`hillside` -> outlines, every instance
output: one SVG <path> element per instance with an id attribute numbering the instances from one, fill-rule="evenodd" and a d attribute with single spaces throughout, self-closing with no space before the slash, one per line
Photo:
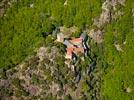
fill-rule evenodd
<path id="1" fill-rule="evenodd" d="M 134 17 L 134 4 L 132 0 L 22 0 L 1 0 L 0 3 L 0 69 L 0 98 L 3 100 L 18 100 L 22 99 L 27 100 L 38 100 L 36 99 L 47 100 L 133 100 L 134 98 L 134 59 L 134 44 L 133 46 L 134 38 L 134 27 L 133 23 Z"/>

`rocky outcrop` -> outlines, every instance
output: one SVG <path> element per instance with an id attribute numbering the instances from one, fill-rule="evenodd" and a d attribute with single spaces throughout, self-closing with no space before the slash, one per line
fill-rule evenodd
<path id="1" fill-rule="evenodd" d="M 123 48 L 122 50 L 121 45 L 117 44 L 114 44 L 115 47 L 117 51 L 123 52 Z"/>
<path id="2" fill-rule="evenodd" d="M 117 10 L 117 6 L 122 5 L 120 6 L 124 6 L 125 0 L 106 0 L 102 5 L 102 13 L 101 13 L 99 18 L 94 19 L 94 21 L 93 25 L 97 26 L 98 28 L 102 27 L 106 24 L 110 22 L 113 18 L 113 17 L 116 18 L 118 16 L 122 15 L 122 12 L 121 12 Z M 115 13 L 116 14 L 113 13 L 114 11 Z"/>
<path id="3" fill-rule="evenodd" d="M 67 0 L 64 2 L 64 6 L 66 6 L 68 4 L 68 0 Z"/>
<path id="4" fill-rule="evenodd" d="M 125 5 L 125 0 L 106 0 L 102 5 L 102 11 L 99 17 L 95 18 L 94 17 L 93 24 L 93 28 L 89 29 L 86 30 L 87 34 L 88 32 L 89 37 L 91 37 L 97 44 L 98 42 L 98 44 L 103 42 L 103 36 L 105 33 L 105 31 L 103 30 L 105 26 L 106 25 L 110 23 L 112 22 L 110 21 L 116 20 L 121 17 L 124 13 L 119 9 L 118 8 Z M 88 85 L 89 90 L 91 94 L 91 100 L 100 100 L 100 91 L 101 83 L 100 85 L 101 79 L 101 74 L 102 74 L 99 68 L 95 66 L 97 65 L 95 64 L 96 65 L 92 65 L 94 61 L 93 59 L 93 61 L 89 66 L 88 68 L 87 66 L 87 74 L 89 75 L 89 79 L 87 80 L 86 81 Z M 123 51 L 120 45 L 118 44 L 114 44 L 114 45 L 117 50 L 122 52 Z M 96 58 L 95 62 L 96 64 L 96 60 L 97 60 Z M 91 67 L 92 66 L 94 67 Z"/>
<path id="5" fill-rule="evenodd" d="M 93 29 L 89 31 L 89 35 L 92 39 L 98 43 L 101 43 L 103 40 L 103 32 L 102 31 L 98 29 L 98 30 Z"/>
<path id="6" fill-rule="evenodd" d="M 58 85 L 56 83 L 50 84 L 52 83 L 51 80 L 49 84 L 45 84 L 45 81 L 50 79 L 47 79 L 51 77 L 52 77 L 57 69 L 56 70 L 56 66 L 55 68 L 57 62 L 53 60 L 58 59 L 55 57 L 59 56 L 59 57 L 61 56 L 58 48 L 54 46 L 51 48 L 42 46 L 37 50 L 36 54 L 30 56 L 24 60 L 24 62 L 11 69 L 10 69 L 3 73 L 3 70 L 2 72 L 5 76 L 6 79 L 4 79 L 0 74 L 1 79 L 0 80 L 0 88 L 4 88 L 9 89 L 8 91 L 14 92 L 13 96 L 17 95 L 17 93 L 21 93 L 22 96 L 22 93 L 28 93 L 29 96 L 27 97 L 39 96 L 46 91 L 48 91 L 48 93 L 52 93 L 54 92 L 55 94 L 57 93 Z M 43 87 L 48 88 L 48 90 L 44 89 L 41 88 Z M 47 93 L 43 95 L 47 95 Z M 54 64 L 55 62 L 55 66 Z M 0 95 L 1 97 L 1 93 Z M 19 99 L 18 97 L 17 99 Z M 52 89 L 49 89 L 50 88 Z M 19 91 L 21 92 L 18 92 Z"/>
<path id="7" fill-rule="evenodd" d="M 11 6 L 12 2 L 14 2 L 14 0 L 3 0 L 1 1 L 0 2 L 0 17 L 2 17 L 5 13 L 7 9 L 7 8 Z"/>
<path id="8" fill-rule="evenodd" d="M 99 17 L 93 19 L 93 26 L 98 27 L 96 28 L 97 29 L 93 28 L 89 30 L 88 29 L 86 30 L 89 34 L 89 35 L 95 42 L 100 43 L 102 42 L 103 38 L 103 32 L 104 34 L 103 30 L 104 26 L 109 23 L 113 20 L 115 20 L 124 14 L 123 13 L 123 12 L 118 9 L 117 10 L 118 6 L 124 6 L 125 4 L 125 0 L 106 0 L 102 5 L 102 11 Z"/>
<path id="9" fill-rule="evenodd" d="M 38 51 L 37 52 L 37 56 L 39 57 L 40 61 L 42 61 L 45 55 L 45 53 L 47 49 L 44 47 L 40 47 Z"/>
<path id="10" fill-rule="evenodd" d="M 34 85 L 30 85 L 27 89 L 28 92 L 29 90 L 30 95 L 33 96 L 38 96 L 40 94 L 39 89 L 39 87 Z"/>
<path id="11" fill-rule="evenodd" d="M 2 79 L 1 81 L 0 79 L 0 87 L 3 86 L 8 87 L 10 83 L 10 82 L 11 81 Z"/>

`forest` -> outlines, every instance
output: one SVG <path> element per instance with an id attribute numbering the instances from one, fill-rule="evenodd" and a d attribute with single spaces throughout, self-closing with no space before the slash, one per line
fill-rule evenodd
<path id="1" fill-rule="evenodd" d="M 65 0 L 45 0 L 47 1 L 41 0 L 25 0 L 21 1 L 13 2 L 13 6 L 9 9 L 7 9 L 6 16 L 1 18 L 0 19 L 0 42 L 1 40 L 0 49 L 1 47 L 0 51 L 0 67 L 9 67 L 9 68 L 14 66 L 21 62 L 27 55 L 31 54 L 33 50 L 41 44 L 43 39 L 42 37 L 42 33 L 46 33 L 51 34 L 52 30 L 56 27 L 63 25 L 67 27 L 69 27 L 75 25 L 81 29 L 88 27 L 92 24 L 92 19 L 93 17 L 98 15 L 101 11 L 100 6 L 101 8 L 101 0 L 94 0 L 96 1 L 88 0 L 81 1 L 77 0 L 70 0 L 68 1 L 68 5 L 64 7 L 64 4 Z M 33 8 L 29 6 L 34 4 Z"/>
<path id="2" fill-rule="evenodd" d="M 96 43 L 92 38 L 89 42 L 91 48 L 90 52 L 91 56 L 84 61 L 78 60 L 79 64 L 76 70 L 85 70 L 89 62 L 91 62 L 93 57 L 96 57 L 96 67 L 93 72 L 93 79 L 85 77 L 83 78 L 80 86 L 82 89 L 82 98 L 79 100 L 86 100 L 83 91 L 86 91 L 88 99 L 95 100 L 133 100 L 134 98 L 134 61 L 134 22 L 134 11 L 133 13 L 134 5 L 133 0 L 125 0 L 124 6 L 119 5 L 117 8 L 124 14 L 117 19 L 113 19 L 108 23 L 100 27 L 94 26 L 94 18 L 98 18 L 102 12 L 102 5 L 107 0 L 14 0 L 9 7 L 6 7 L 4 15 L 0 19 L 0 84 L 2 79 L 8 79 L 5 74 L 8 70 L 14 70 L 18 65 L 24 61 L 27 63 L 23 64 L 34 68 L 36 67 L 38 59 L 37 58 L 31 59 L 30 58 L 31 62 L 26 60 L 27 56 L 35 55 L 36 50 L 40 47 L 43 46 L 47 47 L 47 54 L 51 55 L 52 48 L 59 48 L 60 54 L 57 50 L 57 57 L 53 57 L 55 63 L 51 62 L 50 58 L 42 60 L 49 65 L 44 65 L 43 61 L 40 65 L 45 66 L 38 69 L 43 70 L 46 75 L 48 75 L 46 83 L 43 83 L 42 78 L 38 79 L 38 76 L 34 73 L 31 79 L 31 83 L 36 85 L 41 84 L 46 84 L 55 80 L 62 86 L 66 84 L 75 91 L 75 86 L 72 80 L 76 73 L 71 73 L 67 67 L 64 63 L 65 60 L 63 56 L 65 52 L 65 47 L 61 44 L 55 43 L 55 37 L 52 36 L 53 31 L 57 28 L 63 26 L 69 28 L 74 26 L 78 28 L 80 32 L 89 29 L 89 30 L 93 28 L 98 29 L 104 32 L 103 37 L 103 43 Z M 20 85 L 21 81 L 20 82 L 17 78 L 13 80 L 12 84 L 18 88 L 17 93 L 16 91 L 18 97 L 24 96 L 28 96 L 30 93 L 25 92 Z M 63 81 L 56 80 L 55 77 L 58 74 L 52 76 L 48 73 L 51 72 L 46 66 L 54 66 L 59 70 L 58 77 Z M 7 90 L 0 85 L 0 97 L 12 95 L 12 93 L 7 92 Z M 49 94 L 47 97 L 48 100 L 56 100 L 55 97 L 51 98 L 53 94 Z M 93 91 L 97 91 L 100 97 L 94 98 L 91 98 L 95 96 L 92 94 L 96 92 Z M 88 81 L 90 84 L 90 80 L 92 84 L 92 90 L 88 89 Z M 71 95 L 65 95 L 66 100 L 71 100 Z M 99 81 L 99 90 L 95 89 L 97 88 L 95 80 Z M 77 32 L 71 35 L 77 36 Z M 47 85 L 43 87 L 47 90 Z M 115 13 L 111 10 L 111 14 Z M 23 91 L 19 91 L 20 87 Z M 31 99 L 39 99 L 34 97 Z M 63 94 L 60 91 L 59 95 Z M 5 91 L 3 94 L 2 91 Z M 0 0 L 1 4 L 2 0 Z M 114 1 L 120 1 L 116 0 Z"/>

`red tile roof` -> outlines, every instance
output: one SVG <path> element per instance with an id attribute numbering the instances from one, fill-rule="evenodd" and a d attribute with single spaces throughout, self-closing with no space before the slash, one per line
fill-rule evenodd
<path id="1" fill-rule="evenodd" d="M 72 56 L 73 52 L 83 52 L 83 48 L 72 46 L 73 47 L 66 48 L 67 53 L 66 54 L 66 55 L 71 56 Z M 81 43 L 82 41 L 82 39 L 81 38 L 78 38 L 70 40 L 70 42 L 75 43 Z"/>
<path id="2" fill-rule="evenodd" d="M 67 55 L 72 55 L 74 48 L 70 47 L 72 48 L 66 48 L 67 52 Z"/>
<path id="3" fill-rule="evenodd" d="M 76 48 L 74 49 L 78 52 L 83 52 L 83 48 Z"/>

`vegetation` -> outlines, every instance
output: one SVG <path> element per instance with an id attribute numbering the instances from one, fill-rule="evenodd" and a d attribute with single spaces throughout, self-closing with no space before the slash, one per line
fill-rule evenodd
<path id="1" fill-rule="evenodd" d="M 133 1 L 129 0 L 127 1 L 126 2 L 126 6 L 122 9 L 124 12 L 124 16 L 123 16 L 118 20 L 113 22 L 105 28 L 106 33 L 104 36 L 103 50 L 102 63 L 102 67 L 104 68 L 104 72 L 102 86 L 101 92 L 102 96 L 102 99 L 107 100 L 111 99 L 112 100 L 130 100 L 134 99 L 134 94 L 133 96 L 134 90 L 133 92 L 134 86 L 133 82 L 134 76 L 134 72 L 131 70 L 134 70 L 133 66 L 134 62 L 133 57 L 134 59 L 134 52 L 133 54 L 134 48 L 133 43 L 134 37 L 132 27 L 133 27 L 132 18 L 133 20 L 131 11 L 132 7 L 132 2 Z M 122 49 L 121 51 L 117 50 L 117 48 L 113 45 L 118 44 L 119 44 L 121 49 Z M 129 90 L 131 91 L 128 91 Z"/>
<path id="2" fill-rule="evenodd" d="M 0 96 L 2 99 L 6 99 L 9 97 L 14 96 L 19 99 L 42 99 L 51 100 L 62 99 L 69 100 L 78 99 L 82 100 L 86 99 L 97 100 L 134 100 L 134 66 L 134 48 L 133 44 L 134 40 L 133 30 L 133 22 L 132 9 L 134 9 L 132 4 L 132 0 L 127 0 L 124 6 L 118 5 L 117 10 L 123 12 L 123 16 L 119 16 L 116 20 L 111 17 L 110 22 L 103 25 L 99 28 L 93 25 L 93 19 L 95 19 L 100 15 L 101 11 L 102 4 L 105 0 L 19 0 L 12 2 L 11 7 L 7 9 L 7 10 L 3 17 L 0 17 L 0 84 Z M 70 34 L 70 38 L 75 38 L 80 36 L 81 32 L 86 31 L 92 29 L 99 30 L 104 32 L 103 37 L 103 42 L 98 44 L 92 39 L 88 39 L 89 49 L 88 56 L 83 56 L 83 54 L 79 54 L 75 62 L 65 59 L 66 46 L 62 43 L 56 42 L 56 35 L 52 33 L 59 27 L 62 26 L 69 28 L 73 26 L 76 26 L 80 32 Z M 114 14 L 113 9 L 110 9 L 110 15 Z M 40 56 L 39 51 L 41 54 Z"/>
<path id="3" fill-rule="evenodd" d="M 93 1 L 91 0 L 86 0 L 82 1 L 76 0 L 74 3 L 74 0 L 69 0 L 67 5 L 65 6 L 64 4 L 65 0 L 55 0 L 57 1 L 48 0 L 42 1 L 44 0 L 25 0 L 21 1 L 13 2 L 13 3 L 10 9 L 8 9 L 5 15 L 7 16 L 0 18 L 0 46 L 0 57 L 0 67 L 9 68 L 14 66 L 20 63 L 24 58 L 30 54 L 32 54 L 34 49 L 37 47 L 39 47 L 42 42 L 42 33 L 43 35 L 44 36 L 50 34 L 54 28 L 60 25 L 64 25 L 68 27 L 71 26 L 75 25 L 79 27 L 82 27 L 91 25 L 91 22 L 93 17 L 98 15 L 100 11 L 101 2 L 98 0 Z M 48 42 L 45 43 L 51 42 L 50 38 L 47 38 Z"/>

